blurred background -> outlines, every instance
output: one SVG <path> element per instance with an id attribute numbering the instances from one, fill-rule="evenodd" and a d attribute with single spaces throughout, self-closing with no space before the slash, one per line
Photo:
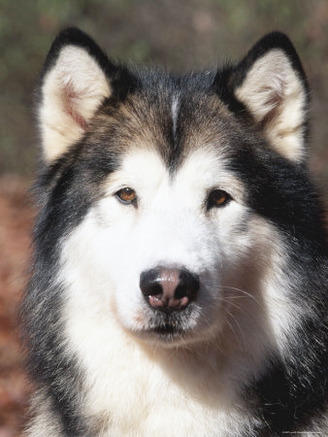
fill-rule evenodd
<path id="1" fill-rule="evenodd" d="M 19 346 L 15 320 L 17 305 L 26 281 L 33 207 L 26 192 L 35 172 L 36 158 L 36 146 L 33 110 L 33 93 L 41 67 L 54 36 L 64 27 L 74 25 L 89 33 L 112 58 L 121 61 L 130 60 L 164 65 L 176 71 L 214 67 L 228 60 L 238 60 L 259 37 L 272 30 L 282 30 L 290 36 L 302 60 L 312 88 L 312 106 L 310 114 L 312 121 L 311 150 L 311 167 L 324 192 L 328 178 L 328 0 L 179 0 L 48 0 L 22 1 L 0 0 L 0 238 L 0 437 L 19 436 L 24 419 L 25 403 L 29 390 L 22 367 L 22 354 Z"/>

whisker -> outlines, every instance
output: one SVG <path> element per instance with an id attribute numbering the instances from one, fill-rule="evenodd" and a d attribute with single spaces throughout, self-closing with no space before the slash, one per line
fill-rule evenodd
<path id="1" fill-rule="evenodd" d="M 247 313 L 246 309 L 240 306 L 234 302 L 231 302 L 228 298 L 224 297 L 218 297 L 218 301 L 219 300 L 226 303 L 231 306 L 238 309 L 241 312 L 245 314 L 247 314 Z"/>
<path id="2" fill-rule="evenodd" d="M 229 310 L 226 310 L 226 314 L 231 317 L 232 321 L 234 322 L 236 326 L 239 331 L 240 335 L 238 335 L 238 334 L 231 324 L 227 318 L 225 318 L 225 319 L 227 323 L 230 327 L 238 342 L 245 352 L 247 352 L 247 345 L 245 337 L 240 325 L 237 320 Z"/>
<path id="3" fill-rule="evenodd" d="M 242 289 L 236 287 L 230 286 L 223 286 L 222 289 L 223 291 L 227 290 L 228 291 L 236 291 L 242 294 L 243 295 L 235 295 L 232 296 L 230 295 L 224 297 L 231 299 L 238 298 L 249 298 L 255 302 L 262 310 L 265 310 L 265 307 L 263 305 L 259 300 L 259 299 L 252 294 Z"/>

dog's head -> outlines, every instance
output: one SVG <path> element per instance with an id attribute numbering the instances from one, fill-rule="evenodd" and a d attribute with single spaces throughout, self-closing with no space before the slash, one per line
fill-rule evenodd
<path id="1" fill-rule="evenodd" d="M 173 344 L 211 338 L 228 328 L 245 337 L 252 320 L 268 317 L 276 330 L 291 323 L 289 317 L 293 307 L 282 306 L 289 294 L 277 296 L 276 285 L 284 265 L 283 235 L 296 228 L 292 217 L 302 194 L 298 186 L 304 183 L 303 170 L 306 136 L 307 84 L 298 56 L 287 37 L 279 33 L 270 34 L 258 42 L 238 65 L 211 72 L 192 74 L 180 77 L 153 70 L 123 67 L 113 64 L 90 38 L 76 29 L 70 29 L 61 33 L 50 50 L 41 79 L 39 97 L 39 119 L 43 159 L 40 181 L 41 200 L 44 205 L 37 231 L 43 256 L 59 266 L 57 273 L 83 310 L 82 319 L 90 310 L 100 323 L 113 316 L 123 329 L 139 337 L 167 344 Z M 278 311 L 270 313 L 268 302 L 274 298 L 278 303 Z"/>

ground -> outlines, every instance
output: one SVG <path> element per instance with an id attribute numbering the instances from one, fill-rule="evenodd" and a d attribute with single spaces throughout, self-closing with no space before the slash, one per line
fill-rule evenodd
<path id="1" fill-rule="evenodd" d="M 30 251 L 30 240 L 33 217 L 33 212 L 31 196 L 27 194 L 29 183 L 25 181 L 12 176 L 1 176 L 0 181 L 0 437 L 19 437 L 25 420 L 26 403 L 28 398 L 29 388 L 24 370 L 24 356 L 20 345 L 17 324 L 17 313 L 18 305 L 28 277 L 28 266 Z"/>

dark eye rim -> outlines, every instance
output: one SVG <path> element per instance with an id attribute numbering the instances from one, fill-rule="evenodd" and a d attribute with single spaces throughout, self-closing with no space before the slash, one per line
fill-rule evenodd
<path id="1" fill-rule="evenodd" d="M 206 206 L 207 210 L 209 210 L 213 208 L 222 208 L 228 204 L 232 200 L 233 200 L 232 196 L 224 190 L 217 188 L 213 188 L 215 189 L 210 190 L 207 197 Z M 223 195 L 225 199 L 221 202 L 223 203 L 218 203 L 216 202 L 214 197 L 219 195 Z"/>
<path id="2" fill-rule="evenodd" d="M 132 205 L 136 206 L 137 204 L 137 196 L 135 190 L 129 187 L 123 187 L 115 193 L 115 196 L 119 202 L 125 205 Z M 130 200 L 126 200 L 121 197 L 121 195 L 125 192 L 129 191 L 134 194 L 134 197 Z"/>

